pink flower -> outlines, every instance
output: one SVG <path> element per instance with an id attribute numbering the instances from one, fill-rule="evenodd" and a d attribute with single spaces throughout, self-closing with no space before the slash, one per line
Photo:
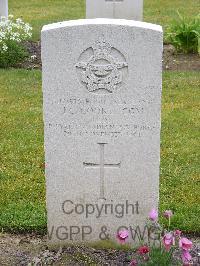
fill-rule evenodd
<path id="1" fill-rule="evenodd" d="M 120 243 L 123 244 L 125 243 L 126 239 L 127 237 L 128 239 L 128 231 L 126 230 L 122 230 L 118 232 L 117 237 Z"/>
<path id="2" fill-rule="evenodd" d="M 142 246 L 138 249 L 138 253 L 141 255 L 143 255 L 149 253 L 150 250 L 148 246 Z"/>
<path id="3" fill-rule="evenodd" d="M 171 247 L 174 243 L 174 237 L 172 233 L 166 233 L 163 238 L 163 243 L 165 247 L 166 250 L 169 251 Z"/>
<path id="4" fill-rule="evenodd" d="M 129 265 L 132 266 L 137 266 L 138 264 L 137 265 L 137 260 L 135 259 L 133 259 L 130 263 Z"/>
<path id="5" fill-rule="evenodd" d="M 156 221 L 158 218 L 158 213 L 156 209 L 152 209 L 149 214 L 149 219 L 153 221 Z"/>
<path id="6" fill-rule="evenodd" d="M 174 235 L 180 237 L 180 236 L 182 232 L 181 231 L 177 229 L 177 230 L 174 231 Z"/>
<path id="7" fill-rule="evenodd" d="M 190 251 L 184 250 L 183 251 L 182 256 L 182 260 L 184 264 L 185 265 L 191 261 L 192 257 L 189 252 Z"/>
<path id="8" fill-rule="evenodd" d="M 180 239 L 179 242 L 179 247 L 183 249 L 184 250 L 188 251 L 190 248 L 191 250 L 191 248 L 193 244 L 190 240 L 184 237 Z"/>
<path id="9" fill-rule="evenodd" d="M 164 217 L 168 219 L 173 215 L 172 211 L 170 210 L 166 210 L 163 214 Z"/>

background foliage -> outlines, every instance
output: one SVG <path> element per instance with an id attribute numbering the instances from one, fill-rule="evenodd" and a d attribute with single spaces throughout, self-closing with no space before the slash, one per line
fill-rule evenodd
<path id="1" fill-rule="evenodd" d="M 64 20 L 76 19 L 85 17 L 85 0 L 22 0 L 18 1 L 14 0 L 9 0 L 9 5 L 10 13 L 17 17 L 22 17 L 25 21 L 30 23 L 34 27 L 33 36 L 33 40 L 39 39 L 41 27 L 46 24 Z M 156 23 L 161 25 L 165 28 L 170 25 L 173 20 L 177 16 L 176 11 L 179 10 L 182 15 L 190 17 L 197 15 L 200 9 L 200 0 L 167 0 L 144 0 L 144 21 L 147 22 Z"/>

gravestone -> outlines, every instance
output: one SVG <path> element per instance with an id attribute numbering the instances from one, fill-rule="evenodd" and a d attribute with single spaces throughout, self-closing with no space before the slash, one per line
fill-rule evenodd
<path id="1" fill-rule="evenodd" d="M 143 0 L 86 0 L 86 18 L 109 18 L 122 19 L 126 19 L 142 21 L 143 17 Z"/>
<path id="2" fill-rule="evenodd" d="M 0 18 L 3 17 L 9 18 L 8 17 L 8 0 L 0 0 Z"/>
<path id="3" fill-rule="evenodd" d="M 162 30 L 160 26 L 136 21 L 105 19 L 93 19 L 62 22 L 44 26 L 42 32 L 43 91 L 44 110 L 45 154 L 47 197 L 48 231 L 48 238 L 51 243 L 64 244 L 70 242 L 91 242 L 101 240 L 116 240 L 116 233 L 122 229 L 128 229 L 130 233 L 129 242 L 137 241 L 135 234 L 139 230 L 142 234 L 145 229 L 145 220 L 150 210 L 158 207 L 159 191 L 160 130 L 161 87 L 162 65 Z"/>

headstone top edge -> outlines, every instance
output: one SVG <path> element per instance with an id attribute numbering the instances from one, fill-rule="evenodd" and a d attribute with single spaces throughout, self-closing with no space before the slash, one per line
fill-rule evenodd
<path id="1" fill-rule="evenodd" d="M 162 26 L 155 24 L 138 21 L 133 20 L 119 19 L 98 18 L 97 18 L 95 19 L 86 19 L 72 20 L 55 23 L 46 25 L 43 26 L 42 31 L 43 32 L 44 32 L 57 29 L 66 27 L 70 27 L 86 25 L 114 25 L 135 27 L 147 29 L 157 31 L 162 33 L 163 31 Z"/>

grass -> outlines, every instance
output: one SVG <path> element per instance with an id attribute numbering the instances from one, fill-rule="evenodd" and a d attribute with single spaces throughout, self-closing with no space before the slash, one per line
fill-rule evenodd
<path id="1" fill-rule="evenodd" d="M 162 25 L 165 29 L 171 24 L 175 17 L 177 19 L 177 15 L 176 11 L 179 10 L 181 14 L 185 16 L 190 18 L 197 15 L 199 13 L 200 7 L 200 1 L 196 0 L 167 0 L 169 1 L 161 0 L 144 0 L 144 21 Z"/>
<path id="2" fill-rule="evenodd" d="M 24 20 L 30 23 L 33 27 L 33 39 L 36 40 L 40 38 L 40 30 L 43 25 L 59 21 L 83 18 L 85 17 L 85 0 L 23 0 L 18 1 L 14 0 L 9 0 L 9 7 L 10 13 L 17 17 L 23 17 Z M 160 24 L 166 28 L 172 21 L 176 16 L 176 10 L 179 10 L 182 14 L 190 17 L 198 14 L 200 7 L 200 2 L 197 0 L 189 0 L 191 1 L 183 0 L 167 0 L 144 0 L 144 21 L 154 23 Z"/>
<path id="3" fill-rule="evenodd" d="M 22 231 L 26 229 L 32 230 L 37 229 L 42 230 L 45 226 L 46 222 L 45 205 L 45 197 L 44 174 L 43 164 L 44 160 L 43 149 L 43 135 L 42 112 L 41 74 L 40 71 L 33 71 L 11 70 L 6 71 L 0 70 L 0 102 L 1 123 L 0 137 L 1 141 L 0 146 L 0 152 L 1 156 L 0 163 L 0 189 L 1 193 L 0 206 L 0 227 L 6 229 L 16 229 Z"/>
<path id="4" fill-rule="evenodd" d="M 55 22 L 74 19 L 84 18 L 85 14 L 85 4 L 83 0 L 26 0 L 18 1 L 14 0 L 10 0 L 9 3 L 10 9 L 10 13 L 17 17 L 22 17 L 25 21 L 30 23 L 33 28 L 33 39 L 36 40 L 40 38 L 40 32 L 43 25 Z"/>
<path id="5" fill-rule="evenodd" d="M 45 182 L 43 165 L 44 161 L 43 146 L 42 98 L 41 85 L 41 72 L 36 70 L 31 71 L 23 70 L 0 70 L 0 113 L 1 111 L 0 122 L 1 127 L 0 134 L 1 141 L 0 146 L 0 189 L 1 193 L 0 204 L 0 229 L 4 231 L 35 231 L 42 232 L 46 230 L 45 191 Z M 188 232 L 200 232 L 200 224 L 198 220 L 200 209 L 200 201 L 199 146 L 199 130 L 200 122 L 199 103 L 200 99 L 199 90 L 200 80 L 199 73 L 171 73 L 164 73 L 163 92 L 162 126 L 161 149 L 161 159 L 160 210 L 171 209 L 176 213 L 172 221 L 172 226 Z"/>
<path id="6" fill-rule="evenodd" d="M 161 209 L 172 209 L 176 214 L 172 221 L 175 227 L 187 231 L 200 232 L 200 223 L 196 221 L 200 211 L 200 170 L 199 165 L 200 157 L 199 150 L 200 136 L 199 132 L 200 124 L 200 114 L 199 110 L 200 94 L 199 95 L 200 78 L 199 73 L 171 73 L 167 72 L 164 76 L 163 91 L 162 125 L 161 146 L 161 182 L 160 186 L 161 198 Z"/>

